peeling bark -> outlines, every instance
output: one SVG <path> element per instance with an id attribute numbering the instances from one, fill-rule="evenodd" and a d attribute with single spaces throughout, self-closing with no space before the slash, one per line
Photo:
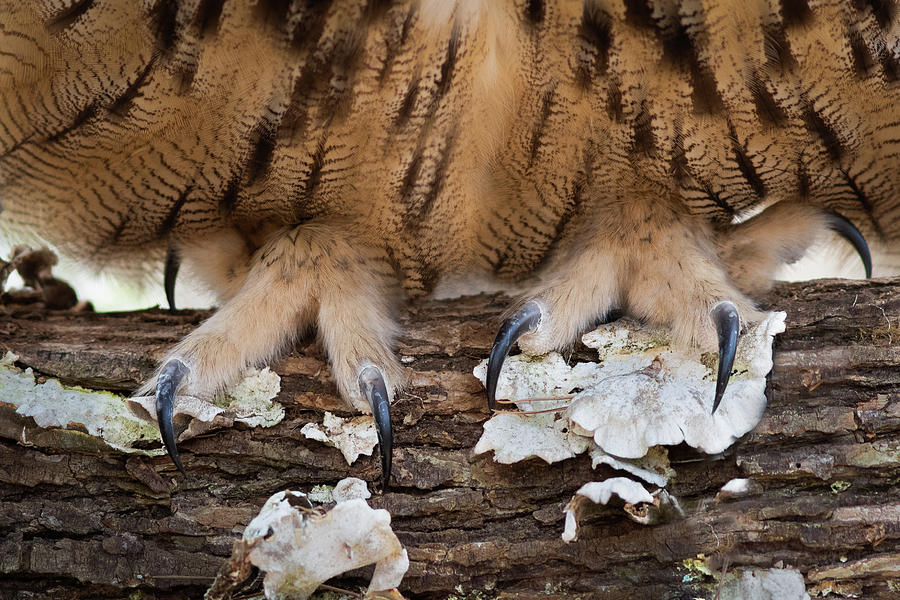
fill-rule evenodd
<path id="1" fill-rule="evenodd" d="M 617 474 L 605 465 L 593 471 L 586 455 L 549 466 L 538 460 L 505 467 L 472 452 L 488 414 L 483 389 L 470 371 L 488 352 L 508 298 L 484 296 L 416 304 L 405 321 L 399 352 L 408 368 L 409 385 L 393 406 L 395 437 L 393 489 L 370 499 L 371 506 L 391 511 L 394 531 L 408 550 L 411 566 L 400 591 L 410 598 L 445 598 L 457 589 L 482 591 L 485 597 L 714 598 L 718 582 L 697 567 L 701 553 L 714 573 L 752 568 L 789 567 L 801 571 L 811 595 L 831 589 L 831 597 L 894 598 L 900 583 L 900 281 L 824 281 L 778 285 L 765 304 L 788 312 L 787 331 L 777 338 L 767 413 L 757 428 L 720 456 L 705 456 L 683 446 L 669 452 L 677 475 L 667 488 L 685 510 L 687 517 L 654 526 L 637 525 L 618 507 L 593 507 L 581 514 L 578 542 L 562 542 L 563 507 L 581 484 Z M 236 425 L 184 442 L 180 448 L 188 475 L 179 474 L 167 458 L 122 454 L 70 424 L 70 429 L 43 429 L 0 402 L 0 598 L 121 598 L 200 598 L 228 562 L 234 542 L 268 497 L 281 489 L 308 489 L 352 475 L 374 484 L 379 475 L 378 458 L 362 457 L 349 468 L 338 450 L 301 436 L 304 423 L 321 420 L 325 409 L 346 416 L 318 347 L 310 344 L 277 363 L 287 415 L 279 425 L 263 429 Z M 173 315 L 161 310 L 110 314 L 42 312 L 26 307 L 0 317 L 0 350 L 17 353 L 19 366 L 66 383 L 127 394 L 149 375 L 166 348 L 197 325 L 209 313 L 185 310 Z M 736 499 L 715 498 L 720 487 L 736 476 L 753 478 L 756 492 Z M 348 588 L 360 583 L 372 569 L 332 582 Z M 591 358 L 577 348 L 573 358 Z"/>

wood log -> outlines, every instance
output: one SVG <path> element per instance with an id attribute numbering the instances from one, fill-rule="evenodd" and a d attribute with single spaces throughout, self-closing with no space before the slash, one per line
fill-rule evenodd
<path id="1" fill-rule="evenodd" d="M 670 449 L 676 476 L 667 486 L 687 514 L 654 527 L 635 523 L 618 507 L 595 507 L 581 513 L 578 541 L 562 542 L 563 508 L 579 486 L 618 474 L 604 465 L 593 470 L 586 455 L 549 466 L 538 459 L 507 466 L 472 452 L 488 413 L 482 386 L 470 373 L 487 354 L 508 297 L 484 295 L 416 304 L 409 309 L 398 351 L 408 369 L 409 384 L 392 406 L 395 432 L 394 478 L 391 490 L 374 495 L 369 504 L 390 510 L 394 531 L 408 550 L 411 565 L 400 589 L 407 598 L 715 598 L 723 573 L 737 574 L 751 568 L 786 567 L 801 572 L 809 594 L 836 598 L 896 598 L 900 584 L 900 280 L 830 281 L 777 285 L 764 304 L 787 312 L 787 331 L 777 338 L 767 412 L 757 428 L 721 455 L 707 456 L 683 446 Z M 233 543 L 270 495 L 284 489 L 304 490 L 354 475 L 373 484 L 380 477 L 377 457 L 363 457 L 349 468 L 338 450 L 302 436 L 299 429 L 328 411 L 347 416 L 318 346 L 309 342 L 273 366 L 283 381 L 278 401 L 286 407 L 286 419 L 272 428 L 222 428 L 180 445 L 187 474 L 177 472 L 168 458 L 125 454 L 80 431 L 76 423 L 65 429 L 43 429 L 0 402 L 0 598 L 200 598 L 231 555 Z M 149 376 L 166 349 L 209 314 L 204 311 L 108 313 L 47 312 L 25 307 L 0 315 L 0 350 L 18 354 L 18 366 L 71 385 L 128 394 Z M 716 496 L 723 483 L 738 477 L 753 479 L 755 492 L 729 501 Z M 351 588 L 367 580 L 363 569 L 331 583 Z M 575 350 L 573 360 L 591 358 L 584 348 Z"/>

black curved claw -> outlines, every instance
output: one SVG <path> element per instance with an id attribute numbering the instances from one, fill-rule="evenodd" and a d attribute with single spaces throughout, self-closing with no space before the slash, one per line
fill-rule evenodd
<path id="1" fill-rule="evenodd" d="M 864 265 L 866 279 L 871 278 L 872 274 L 872 262 L 869 248 L 862 234 L 852 222 L 838 213 L 833 212 L 829 214 L 829 224 L 830 228 L 851 244 L 859 255 Z"/>
<path id="2" fill-rule="evenodd" d="M 541 317 L 541 310 L 537 302 L 532 300 L 525 304 L 503 322 L 492 347 L 489 358 L 486 377 L 486 385 L 488 404 L 489 409 L 493 410 L 496 403 L 495 395 L 500 372 L 511 347 L 522 334 L 534 331 L 540 323 Z"/>
<path id="3" fill-rule="evenodd" d="M 176 311 L 175 302 L 175 286 L 177 275 L 180 265 L 180 256 L 174 246 L 170 245 L 167 251 L 164 268 L 164 286 L 166 298 L 168 303 L 170 312 Z"/>
<path id="4" fill-rule="evenodd" d="M 180 471 L 184 472 L 177 448 L 174 431 L 173 414 L 174 398 L 182 380 L 189 370 L 182 362 L 176 359 L 172 359 L 166 363 L 160 371 L 157 380 L 155 403 L 160 433 L 167 452 Z"/>
<path id="5" fill-rule="evenodd" d="M 721 401 L 727 386 L 734 363 L 740 327 L 740 321 L 737 309 L 732 302 L 724 300 L 717 303 L 712 309 L 711 314 L 717 330 L 719 355 L 715 395 L 712 410 L 713 415 L 716 411 L 718 406 Z"/>
<path id="6" fill-rule="evenodd" d="M 370 405 L 375 422 L 382 467 L 382 489 L 386 490 L 390 480 L 392 465 L 392 430 L 390 416 L 389 397 L 386 384 L 380 370 L 374 366 L 367 366 L 359 373 L 359 383 L 360 389 Z"/>

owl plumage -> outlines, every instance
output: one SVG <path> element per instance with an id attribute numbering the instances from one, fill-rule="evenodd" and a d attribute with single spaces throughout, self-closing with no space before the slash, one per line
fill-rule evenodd
<path id="1" fill-rule="evenodd" d="M 0 4 L 0 226 L 12 235 L 36 234 L 66 254 L 104 269 L 137 270 L 166 261 L 169 292 L 179 263 L 218 294 L 221 307 L 171 351 L 144 390 L 157 393 L 166 447 L 180 465 L 171 430 L 171 402 L 176 393 L 208 398 L 250 366 L 269 363 L 306 330 L 316 327 L 341 394 L 359 411 L 376 410 L 385 470 L 390 471 L 389 397 L 404 384 L 404 371 L 394 355 L 395 315 L 406 299 L 428 295 L 439 283 L 469 277 L 525 290 L 491 362 L 495 377 L 511 342 L 537 354 L 571 345 L 586 328 L 615 308 L 669 328 L 678 342 L 727 350 L 738 323 L 760 317 L 752 298 L 769 287 L 777 266 L 797 259 L 829 229 L 836 229 L 866 255 L 864 236 L 888 253 L 900 249 L 900 17 L 888 0 L 405 0 L 264 1 L 234 0 L 46 1 Z M 731 369 L 726 359 L 719 372 L 722 388 Z"/>

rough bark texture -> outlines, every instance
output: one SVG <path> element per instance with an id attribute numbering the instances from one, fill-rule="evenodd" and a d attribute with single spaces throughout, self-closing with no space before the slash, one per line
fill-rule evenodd
<path id="1" fill-rule="evenodd" d="M 472 452 L 487 414 L 482 386 L 470 372 L 487 355 L 507 297 L 485 296 L 422 303 L 410 309 L 399 351 L 408 361 L 410 384 L 394 405 L 395 448 L 393 489 L 369 502 L 391 512 L 395 529 L 412 562 L 401 591 L 411 598 L 445 598 L 458 588 L 484 591 L 468 597 L 714 598 L 717 580 L 692 568 L 690 560 L 705 554 L 714 570 L 783 566 L 800 570 L 812 595 L 831 589 L 831 597 L 893 598 L 900 587 L 900 308 L 900 281 L 877 280 L 868 282 L 825 281 L 777 286 L 766 304 L 788 311 L 787 332 L 778 337 L 766 416 L 754 431 L 720 456 L 705 456 L 683 447 L 670 453 L 677 476 L 667 487 L 686 509 L 687 517 L 649 528 L 630 521 L 620 507 L 599 507 L 582 514 L 578 542 L 562 542 L 563 507 L 580 484 L 614 475 L 606 466 L 593 471 L 586 456 L 548 466 L 538 459 L 507 467 Z M 288 417 L 270 429 L 236 426 L 185 442 L 181 449 L 188 475 L 179 474 L 168 459 L 125 455 L 101 444 L 86 445 L 79 430 L 44 430 L 0 403 L 0 598 L 199 598 L 228 560 L 235 540 L 271 493 L 287 488 L 304 490 L 351 475 L 374 482 L 378 476 L 377 458 L 363 457 L 350 468 L 337 450 L 301 436 L 302 424 L 321 419 L 325 409 L 345 415 L 319 351 L 311 344 L 276 364 Z M 207 313 L 186 311 L 171 315 L 159 310 L 117 314 L 81 314 L 22 311 L 0 317 L 0 350 L 14 350 L 21 366 L 70 384 L 128 393 L 150 374 L 163 350 L 198 324 Z M 720 487 L 734 477 L 750 477 L 761 486 L 756 494 L 727 502 L 714 499 Z M 353 586 L 366 575 L 362 572 L 337 583 Z"/>

